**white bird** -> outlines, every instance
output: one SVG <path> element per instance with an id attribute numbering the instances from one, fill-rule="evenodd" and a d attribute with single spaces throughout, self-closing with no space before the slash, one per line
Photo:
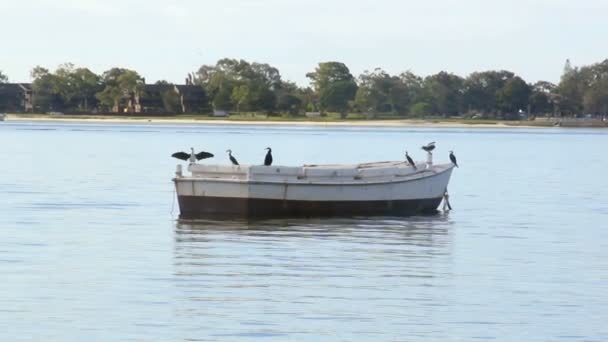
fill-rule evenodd
<path id="1" fill-rule="evenodd" d="M 173 154 L 172 153 L 172 157 L 192 163 L 194 163 L 198 160 L 200 160 L 210 158 L 214 156 L 213 154 L 204 151 L 197 153 L 195 153 L 194 148 L 191 147 L 191 153 L 181 152 L 177 152 Z"/>

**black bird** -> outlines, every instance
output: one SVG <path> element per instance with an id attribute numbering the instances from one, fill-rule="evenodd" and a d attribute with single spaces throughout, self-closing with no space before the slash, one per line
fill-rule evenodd
<path id="1" fill-rule="evenodd" d="M 406 150 L 405 156 L 408 162 L 414 169 L 415 170 L 417 170 L 417 168 L 413 159 L 409 156 L 407 151 Z"/>
<path id="2" fill-rule="evenodd" d="M 229 148 L 226 152 L 228 152 L 230 161 L 231 161 L 233 165 L 239 165 L 238 161 L 237 160 L 233 155 L 232 157 L 232 152 Z"/>
<path id="3" fill-rule="evenodd" d="M 457 161 L 455 155 L 454 156 L 453 151 L 450 151 L 450 153 L 449 157 L 452 163 L 457 167 L 458 167 Z"/>
<path id="4" fill-rule="evenodd" d="M 429 153 L 433 153 L 432 152 L 435 148 L 435 142 L 431 142 L 426 145 L 421 147 L 424 150 Z"/>
<path id="5" fill-rule="evenodd" d="M 198 153 L 195 153 L 193 148 L 191 148 L 191 153 L 181 152 L 177 152 L 173 154 L 172 153 L 172 157 L 192 163 L 194 163 L 198 160 L 200 160 L 210 158 L 214 156 L 213 154 L 206 152 L 203 151 Z"/>
<path id="6" fill-rule="evenodd" d="M 265 166 L 269 166 L 272 165 L 273 159 L 271 152 L 272 151 L 270 147 L 268 147 L 265 149 L 269 151 L 267 153 L 264 160 L 264 164 Z"/>

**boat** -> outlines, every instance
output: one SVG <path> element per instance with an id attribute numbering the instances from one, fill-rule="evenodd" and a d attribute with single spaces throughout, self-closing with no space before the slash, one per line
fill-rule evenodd
<path id="1" fill-rule="evenodd" d="M 5 121 L 5 119 L 7 115 L 4 113 L 0 113 L 0 121 Z"/>
<path id="2" fill-rule="evenodd" d="M 188 166 L 189 175 L 184 175 L 181 164 L 177 166 L 174 181 L 181 219 L 199 219 L 219 217 L 232 218 L 342 216 L 405 216 L 435 212 L 445 195 L 454 165 L 452 163 L 433 165 L 431 153 L 425 162 L 416 163 L 416 168 L 403 161 L 390 161 L 345 165 L 304 165 L 299 167 L 251 165 L 215 165 L 192 163 Z"/>

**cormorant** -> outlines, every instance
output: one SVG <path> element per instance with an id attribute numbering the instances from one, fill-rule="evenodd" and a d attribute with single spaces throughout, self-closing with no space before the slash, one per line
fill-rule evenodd
<path id="1" fill-rule="evenodd" d="M 406 150 L 405 156 L 408 162 L 414 169 L 415 170 L 417 170 L 417 168 L 413 159 L 409 156 L 407 151 Z"/>
<path id="2" fill-rule="evenodd" d="M 453 151 L 450 151 L 450 153 L 449 157 L 452 163 L 457 167 L 458 167 L 457 161 L 455 155 L 454 156 Z"/>
<path id="3" fill-rule="evenodd" d="M 265 149 L 269 151 L 267 153 L 264 160 L 264 164 L 265 166 L 269 166 L 272 165 L 273 159 L 271 152 L 272 151 L 270 147 L 268 147 Z"/>
<path id="4" fill-rule="evenodd" d="M 239 165 L 238 161 L 237 160 L 233 155 L 232 157 L 232 152 L 229 148 L 226 152 L 228 152 L 230 161 L 231 161 L 233 165 Z"/>
<path id="5" fill-rule="evenodd" d="M 194 163 L 198 160 L 200 160 L 210 158 L 214 156 L 213 154 L 206 152 L 203 151 L 198 153 L 195 153 L 193 148 L 191 148 L 191 153 L 181 152 L 177 152 L 173 154 L 172 153 L 172 157 L 192 163 Z"/>
<path id="6" fill-rule="evenodd" d="M 421 147 L 424 150 L 429 153 L 433 153 L 432 152 L 435 148 L 435 142 L 431 142 L 426 145 Z"/>

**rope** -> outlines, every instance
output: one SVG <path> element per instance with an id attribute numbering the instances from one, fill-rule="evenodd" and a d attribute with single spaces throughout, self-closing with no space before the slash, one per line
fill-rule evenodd
<path id="1" fill-rule="evenodd" d="M 172 202 L 171 213 L 170 211 L 171 216 L 174 216 L 175 201 L 176 195 L 176 189 L 174 185 L 173 187 L 172 198 Z"/>
<path id="2" fill-rule="evenodd" d="M 448 210 L 452 210 L 452 208 L 449 202 L 449 195 L 446 188 L 443 197 L 444 202 L 443 205 L 443 210 L 446 211 L 446 206 Z"/>

